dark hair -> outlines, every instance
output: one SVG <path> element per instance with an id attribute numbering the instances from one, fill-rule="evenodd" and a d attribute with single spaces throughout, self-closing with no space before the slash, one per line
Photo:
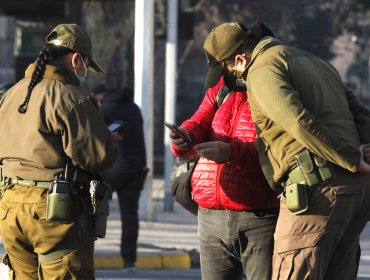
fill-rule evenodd
<path id="1" fill-rule="evenodd" d="M 235 62 L 235 56 L 239 54 L 245 54 L 248 56 L 250 56 L 252 52 L 259 42 L 260 40 L 253 36 L 249 36 L 242 44 L 234 53 L 232 56 L 225 60 L 225 62 L 228 64 L 232 64 L 232 66 Z"/>
<path id="2" fill-rule="evenodd" d="M 250 31 L 251 35 L 245 40 L 237 50 L 230 58 L 226 59 L 226 63 L 229 64 L 234 64 L 235 56 L 239 54 L 244 54 L 251 55 L 252 52 L 262 38 L 267 36 L 274 37 L 275 37 L 274 33 L 263 23 L 260 21 L 255 21 L 247 27 L 246 27 L 242 25 L 240 26 L 245 29 Z"/>
<path id="3" fill-rule="evenodd" d="M 18 108 L 18 113 L 25 113 L 27 110 L 28 104 L 34 87 L 41 81 L 45 71 L 46 66 L 49 62 L 54 60 L 57 61 L 60 57 L 76 52 L 72 50 L 67 48 L 62 47 L 58 47 L 52 44 L 46 44 L 42 50 L 41 50 L 39 55 L 36 60 L 34 70 L 32 74 L 31 80 L 28 86 L 27 93 L 23 102 Z"/>

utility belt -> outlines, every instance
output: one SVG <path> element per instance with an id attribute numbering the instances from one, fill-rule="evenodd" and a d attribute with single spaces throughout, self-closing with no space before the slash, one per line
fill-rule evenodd
<path id="1" fill-rule="evenodd" d="M 40 188 L 48 190 L 46 208 L 46 220 L 49 221 L 61 223 L 69 223 L 73 222 L 74 215 L 73 210 L 73 199 L 79 199 L 84 204 L 84 208 L 93 219 L 95 235 L 100 238 L 104 238 L 106 233 L 107 219 L 109 212 L 109 202 L 112 198 L 112 191 L 109 185 L 100 182 L 96 180 L 81 182 L 73 180 L 69 180 L 67 174 L 67 167 L 65 174 L 61 174 L 55 177 L 54 181 L 39 181 L 18 179 L 2 177 L 2 170 L 0 166 L 0 200 L 5 190 L 16 184 L 23 186 L 27 186 Z"/>
<path id="2" fill-rule="evenodd" d="M 330 162 L 312 153 L 307 149 L 294 156 L 298 166 L 288 173 L 288 179 L 282 183 L 287 204 L 287 208 L 294 214 L 299 214 L 307 211 L 309 207 L 308 202 L 308 189 L 326 184 L 335 179 L 334 165 Z"/>
<path id="3" fill-rule="evenodd" d="M 61 181 L 57 179 L 53 181 L 41 181 L 27 180 L 4 177 L 4 182 L 5 186 L 9 187 L 13 185 L 17 185 L 33 187 L 44 189 L 51 191 L 52 191 L 53 187 L 56 183 Z M 68 183 L 73 185 L 72 186 L 63 191 L 68 192 L 69 192 L 70 195 L 75 195 L 80 193 L 84 193 L 89 191 L 89 183 L 88 181 L 84 182 L 70 182 Z"/>
<path id="4" fill-rule="evenodd" d="M 49 190 L 52 186 L 53 181 L 42 181 L 24 180 L 10 178 L 6 178 L 5 176 L 4 180 L 10 185 L 14 185 L 16 184 L 24 186 L 29 186 L 36 187 Z"/>

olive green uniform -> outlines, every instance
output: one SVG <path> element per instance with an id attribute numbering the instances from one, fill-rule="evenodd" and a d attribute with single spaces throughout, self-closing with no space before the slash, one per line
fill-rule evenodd
<path id="1" fill-rule="evenodd" d="M 360 159 L 358 148 L 360 143 L 370 143 L 370 113 L 352 92 L 344 86 L 338 73 L 331 65 L 318 58 L 300 50 L 282 45 L 277 39 L 267 37 L 257 45 L 252 54 L 252 64 L 248 72 L 247 81 L 252 117 L 259 132 L 258 144 L 260 152 L 260 160 L 264 167 L 270 164 L 270 171 L 265 174 L 269 180 L 274 182 L 277 190 L 284 177 L 296 164 L 294 156 L 306 148 L 318 155 L 348 170 L 355 172 Z"/>
<path id="2" fill-rule="evenodd" d="M 26 72 L 26 77 L 9 90 L 0 102 L 0 158 L 4 177 L 14 179 L 48 182 L 52 181 L 56 175 L 63 171 L 67 162 L 89 174 L 99 172 L 111 166 L 115 162 L 117 151 L 117 144 L 99 114 L 95 99 L 78 87 L 79 82 L 72 70 L 60 65 L 47 65 L 43 79 L 34 87 L 27 112 L 23 114 L 18 113 L 18 107 L 23 102 L 34 66 L 30 65 Z M 47 221 L 45 219 L 47 190 L 44 184 L 37 186 L 30 186 L 22 181 L 18 184 L 13 184 L 5 192 L 0 202 L 0 233 L 10 260 L 10 266 L 14 263 L 14 271 L 16 279 L 94 279 L 93 248 L 95 237 L 93 233 L 91 216 L 85 210 L 89 197 L 77 194 L 73 199 L 73 221 L 65 224 Z"/>
<path id="3" fill-rule="evenodd" d="M 287 188 L 297 183 L 304 184 L 308 192 L 308 210 L 296 216 L 288 210 L 285 195 L 281 196 L 280 212 L 276 228 L 272 279 L 341 279 L 345 280 L 356 279 L 357 266 L 356 261 L 359 237 L 370 216 L 370 174 L 356 172 L 360 158 L 359 145 L 370 143 L 370 112 L 343 84 L 339 75 L 332 66 L 320 59 L 300 50 L 283 45 L 278 41 L 270 37 L 266 37 L 258 43 L 252 54 L 252 63 L 247 74 L 248 95 L 252 114 L 259 136 L 257 143 L 261 165 L 270 183 L 275 190 L 282 190 L 282 186 Z M 310 186 L 302 173 L 298 179 L 296 156 L 307 149 L 312 153 L 333 163 L 335 179 Z M 312 161 L 312 166 L 320 165 Z"/>

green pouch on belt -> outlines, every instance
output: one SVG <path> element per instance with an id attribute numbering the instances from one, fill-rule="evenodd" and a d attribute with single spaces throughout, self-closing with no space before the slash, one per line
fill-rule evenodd
<path id="1" fill-rule="evenodd" d="M 315 155 L 314 158 L 315 163 L 319 171 L 321 177 L 323 181 L 327 181 L 335 178 L 335 173 L 332 164 L 324 159 Z"/>
<path id="2" fill-rule="evenodd" d="M 304 212 L 307 211 L 308 207 L 308 196 L 307 192 L 308 187 L 303 184 L 295 183 L 290 185 L 286 186 L 285 191 L 286 201 L 288 210 L 289 210 L 294 214 L 299 214 Z"/>
<path id="3" fill-rule="evenodd" d="M 321 180 L 317 171 L 316 172 L 315 163 L 313 159 L 312 159 L 310 154 L 308 150 L 304 150 L 304 151 L 300 153 L 295 156 L 297 163 L 305 180 L 307 185 L 309 186 L 313 186 L 321 182 Z"/>

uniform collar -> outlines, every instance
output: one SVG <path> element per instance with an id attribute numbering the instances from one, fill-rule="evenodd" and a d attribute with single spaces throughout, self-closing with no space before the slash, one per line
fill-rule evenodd
<path id="1" fill-rule="evenodd" d="M 267 36 L 261 39 L 254 49 L 252 53 L 251 58 L 253 60 L 261 53 L 274 46 L 283 44 L 280 41 L 275 38 Z"/>
<path id="2" fill-rule="evenodd" d="M 51 65 L 46 65 L 45 71 L 43 77 L 43 78 L 47 78 L 57 80 L 65 84 L 72 84 L 78 86 L 80 82 L 79 81 L 75 75 L 70 69 L 63 65 L 59 64 L 55 64 Z M 25 77 L 31 77 L 33 72 L 35 68 L 35 64 L 30 64 L 26 70 L 25 73 Z"/>
<path id="3" fill-rule="evenodd" d="M 263 38 L 262 38 L 258 44 L 257 44 L 252 53 L 250 62 L 248 64 L 244 71 L 243 70 L 242 76 L 245 80 L 246 79 L 248 71 L 253 64 L 260 53 L 262 53 L 270 47 L 282 44 L 281 42 L 276 39 L 272 37 L 267 36 Z"/>

